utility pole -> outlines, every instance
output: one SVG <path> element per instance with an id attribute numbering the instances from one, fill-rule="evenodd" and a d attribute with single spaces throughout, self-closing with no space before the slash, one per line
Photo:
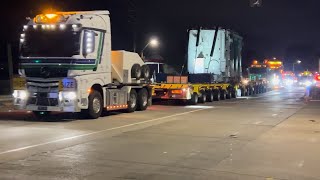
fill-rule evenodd
<path id="1" fill-rule="evenodd" d="M 133 51 L 136 52 L 136 40 L 137 36 L 136 31 L 136 26 L 137 22 L 136 21 L 137 17 L 136 6 L 136 0 L 128 0 L 128 22 L 131 27 L 132 33 L 133 37 L 132 35 L 133 43 Z"/>
<path id="2" fill-rule="evenodd" d="M 13 77 L 13 64 L 12 59 L 13 61 L 12 54 L 11 44 L 7 44 L 7 57 L 8 63 L 7 61 L 8 68 L 9 84 L 9 89 L 10 93 L 9 91 L 10 95 L 13 91 L 13 81 L 12 83 Z"/>

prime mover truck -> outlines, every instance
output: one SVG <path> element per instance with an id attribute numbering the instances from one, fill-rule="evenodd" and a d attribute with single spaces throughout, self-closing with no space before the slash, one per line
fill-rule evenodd
<path id="1" fill-rule="evenodd" d="M 258 82 L 252 83 L 242 83 L 242 55 L 243 39 L 240 35 L 233 31 L 217 27 L 213 29 L 193 29 L 189 30 L 189 34 L 188 49 L 187 53 L 188 57 L 188 74 L 184 76 L 168 76 L 166 82 L 153 85 L 153 99 L 175 100 L 189 102 L 189 104 L 193 104 L 216 101 L 233 98 L 242 95 L 248 95 L 260 93 L 265 91 L 264 85 Z"/>
<path id="2" fill-rule="evenodd" d="M 76 11 L 74 12 L 58 12 L 50 14 L 42 14 L 30 19 L 23 27 L 23 31 L 20 37 L 20 66 L 19 71 L 20 77 L 14 79 L 14 104 L 17 109 L 20 109 L 32 111 L 36 114 L 46 114 L 49 112 L 80 112 L 88 118 L 96 118 L 100 117 L 103 111 L 124 110 L 128 112 L 132 112 L 136 110 L 145 110 L 148 106 L 151 99 L 151 89 L 149 85 L 149 67 L 145 65 L 142 59 L 135 53 L 123 51 L 111 51 L 111 25 L 108 11 Z"/>

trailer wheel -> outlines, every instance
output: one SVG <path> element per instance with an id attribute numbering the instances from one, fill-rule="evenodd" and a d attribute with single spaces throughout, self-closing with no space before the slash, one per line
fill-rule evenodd
<path id="1" fill-rule="evenodd" d="M 253 95 L 257 95 L 258 94 L 258 90 L 257 86 L 254 86 L 253 89 Z"/>
<path id="2" fill-rule="evenodd" d="M 268 91 L 268 87 L 266 86 L 264 86 L 264 93 L 267 93 Z"/>
<path id="3" fill-rule="evenodd" d="M 205 91 L 201 90 L 203 91 L 200 91 L 201 95 L 201 97 L 199 97 L 199 102 L 201 103 L 205 103 L 207 101 L 207 97 Z"/>
<path id="4" fill-rule="evenodd" d="M 148 92 L 145 88 L 141 88 L 143 89 L 139 90 L 138 94 L 137 103 L 137 110 L 139 111 L 143 111 L 147 109 L 148 105 Z"/>
<path id="5" fill-rule="evenodd" d="M 197 93 L 193 93 L 191 99 L 187 102 L 191 105 L 195 105 L 198 104 L 199 97 Z"/>
<path id="6" fill-rule="evenodd" d="M 220 101 L 221 99 L 221 95 L 219 90 L 218 89 L 214 89 L 213 91 L 214 95 L 214 101 Z"/>
<path id="7" fill-rule="evenodd" d="M 227 99 L 226 95 L 226 91 L 225 90 L 221 90 L 220 93 L 220 99 L 222 100 L 226 100 Z"/>
<path id="8" fill-rule="evenodd" d="M 135 111 L 136 111 L 138 104 L 137 106 L 138 99 L 137 101 L 138 96 L 136 91 L 135 89 L 131 89 L 129 97 L 128 106 L 127 112 L 130 113 L 134 112 Z"/>
<path id="9" fill-rule="evenodd" d="M 137 78 L 135 79 L 139 80 L 141 76 L 141 66 L 139 64 L 135 64 L 132 66 L 131 73 L 131 78 Z"/>
<path id="10" fill-rule="evenodd" d="M 207 102 L 213 102 L 214 100 L 214 94 L 212 90 L 208 90 L 206 93 L 207 97 Z"/>
<path id="11" fill-rule="evenodd" d="M 260 85 L 257 85 L 256 88 L 256 94 L 260 94 L 261 92 L 261 91 L 260 87 L 261 89 Z"/>
<path id="12" fill-rule="evenodd" d="M 237 89 L 233 88 L 232 89 L 231 94 L 231 98 L 237 98 Z"/>
<path id="13" fill-rule="evenodd" d="M 232 98 L 231 91 L 229 90 L 224 92 L 226 93 L 226 99 L 231 99 Z"/>
<path id="14" fill-rule="evenodd" d="M 252 87 L 249 87 L 248 90 L 247 94 L 249 94 L 246 96 L 250 96 L 253 95 L 253 91 L 254 92 Z"/>
<path id="15" fill-rule="evenodd" d="M 245 88 L 241 88 L 241 94 L 242 98 L 244 96 L 246 96 L 246 89 Z"/>

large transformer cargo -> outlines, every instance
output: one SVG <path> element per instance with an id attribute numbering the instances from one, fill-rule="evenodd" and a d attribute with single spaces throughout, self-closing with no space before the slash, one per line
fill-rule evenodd
<path id="1" fill-rule="evenodd" d="M 217 28 L 215 29 L 193 29 L 189 31 L 188 58 L 188 70 L 189 74 L 211 74 L 216 82 L 229 82 L 230 80 L 234 80 L 239 81 L 242 75 L 241 60 L 241 55 L 243 43 L 242 42 L 242 37 L 236 33 L 232 31 L 224 29 Z"/>

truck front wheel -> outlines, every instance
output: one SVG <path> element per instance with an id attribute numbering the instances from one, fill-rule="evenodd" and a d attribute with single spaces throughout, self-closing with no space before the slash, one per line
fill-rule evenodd
<path id="1" fill-rule="evenodd" d="M 134 112 L 135 110 L 136 112 L 137 106 L 137 97 L 138 97 L 137 93 L 135 89 L 131 89 L 129 97 L 128 106 L 127 112 L 130 113 Z"/>
<path id="2" fill-rule="evenodd" d="M 137 103 L 138 107 L 137 105 L 137 110 L 142 111 L 146 110 L 148 106 L 148 91 L 144 88 L 140 90 L 139 89 Z"/>
<path id="3" fill-rule="evenodd" d="M 83 112 L 86 118 L 92 119 L 96 119 L 100 117 L 103 111 L 103 102 L 101 94 L 98 91 L 94 90 L 93 90 L 89 96 L 89 105 L 88 109 Z"/>

